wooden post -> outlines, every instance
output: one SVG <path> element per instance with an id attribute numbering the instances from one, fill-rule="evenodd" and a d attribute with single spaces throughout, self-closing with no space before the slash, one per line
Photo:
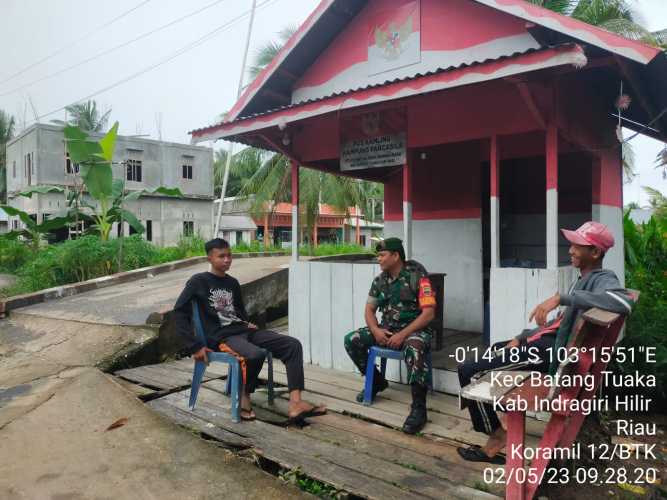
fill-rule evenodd
<path id="1" fill-rule="evenodd" d="M 406 259 L 410 259 L 412 256 L 412 168 L 410 156 L 408 152 L 406 163 L 403 168 L 403 246 L 405 250 Z"/>
<path id="2" fill-rule="evenodd" d="M 312 237 L 313 239 L 313 247 L 317 247 L 318 245 L 318 240 L 317 235 L 318 229 L 317 220 L 315 220 L 314 224 Z"/>
<path id="3" fill-rule="evenodd" d="M 264 232 L 263 245 L 265 250 L 268 250 L 269 234 L 269 217 L 268 212 L 267 212 L 264 217 Z"/>
<path id="4" fill-rule="evenodd" d="M 292 212 L 292 242 L 291 246 L 292 254 L 292 261 L 298 261 L 299 235 L 299 167 L 297 161 L 291 160 L 291 190 Z"/>
<path id="5" fill-rule="evenodd" d="M 555 123 L 549 123 L 546 132 L 546 238 L 546 265 L 547 269 L 558 269 L 558 131 Z"/>
<path id="6" fill-rule="evenodd" d="M 490 259 L 490 267 L 495 268 L 500 267 L 500 208 L 499 204 L 500 190 L 500 160 L 498 140 L 498 136 L 494 134 L 491 138 L 490 157 L 490 246 L 491 250 Z"/>

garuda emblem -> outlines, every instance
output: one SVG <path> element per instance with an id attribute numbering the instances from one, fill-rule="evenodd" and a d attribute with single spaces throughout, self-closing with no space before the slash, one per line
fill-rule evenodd
<path id="1" fill-rule="evenodd" d="M 390 23 L 387 32 L 377 26 L 374 31 L 375 39 L 375 43 L 377 47 L 383 50 L 384 57 L 388 60 L 398 59 L 403 51 L 403 44 L 412 32 L 413 22 L 411 15 L 402 25 L 398 26 L 394 23 Z"/>

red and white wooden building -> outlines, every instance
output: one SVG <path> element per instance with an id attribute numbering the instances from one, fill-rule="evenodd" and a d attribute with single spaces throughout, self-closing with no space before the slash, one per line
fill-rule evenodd
<path id="1" fill-rule="evenodd" d="M 286 154 L 292 161 L 293 224 L 298 202 L 298 166 L 382 182 L 385 187 L 385 236 L 402 236 L 409 256 L 422 262 L 432 272 L 446 272 L 444 322 L 447 328 L 475 332 L 489 328 L 491 342 L 507 338 L 527 326 L 528 313 L 535 304 L 572 282 L 573 275 L 559 227 L 575 227 L 587 219 L 600 220 L 612 229 L 618 242 L 604 262 L 623 279 L 622 188 L 622 148 L 617 136 L 619 95 L 628 95 L 631 104 L 621 112 L 620 125 L 663 140 L 667 129 L 667 57 L 659 50 L 519 0 L 323 0 L 273 61 L 245 91 L 224 122 L 192 131 L 193 142 L 225 139 Z M 372 264 L 297 262 L 290 267 L 290 333 L 303 341 L 307 358 L 324 366 L 352 370 L 342 347 L 343 334 L 363 324 L 363 307 L 372 276 L 379 270 Z M 454 373 L 438 373 L 435 388 L 458 389 Z"/>

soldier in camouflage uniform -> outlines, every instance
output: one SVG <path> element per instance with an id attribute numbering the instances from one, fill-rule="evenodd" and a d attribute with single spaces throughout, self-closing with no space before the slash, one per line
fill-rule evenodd
<path id="1" fill-rule="evenodd" d="M 367 326 L 354 331 L 345 336 L 345 348 L 357 368 L 365 375 L 369 349 L 375 345 L 401 350 L 408 369 L 408 382 L 411 386 L 413 400 L 410 413 L 403 426 L 404 432 L 413 434 L 422 429 L 426 422 L 426 399 L 429 371 L 426 362 L 426 354 L 429 350 L 432 333 L 429 326 L 435 315 L 435 297 L 426 271 L 422 265 L 414 261 L 405 261 L 405 255 L 401 240 L 397 238 L 388 238 L 377 245 L 378 259 L 382 273 L 375 278 L 371 286 L 365 312 Z M 376 367 L 374 377 L 373 396 L 388 387 L 388 383 Z M 377 323 L 376 312 L 378 308 L 382 314 L 381 324 Z M 357 395 L 357 401 L 363 402 L 363 390 Z"/>

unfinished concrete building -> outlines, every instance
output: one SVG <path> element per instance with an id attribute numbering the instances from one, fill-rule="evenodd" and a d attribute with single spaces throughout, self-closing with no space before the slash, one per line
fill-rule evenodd
<path id="1" fill-rule="evenodd" d="M 138 200 L 126 202 L 126 208 L 135 214 L 145 227 L 144 238 L 160 246 L 175 245 L 180 237 L 200 233 L 204 238 L 211 234 L 213 212 L 213 154 L 211 148 L 166 142 L 143 138 L 119 136 L 116 143 L 113 171 L 114 178 L 125 180 L 127 190 L 152 190 L 160 186 L 179 187 L 184 196 L 177 198 L 158 195 L 142 195 Z M 17 194 L 36 185 L 53 185 L 71 189 L 81 184 L 78 167 L 69 160 L 65 147 L 63 127 L 54 125 L 36 124 L 29 127 L 7 144 L 7 188 L 9 205 L 25 211 L 39 223 L 49 217 L 62 212 L 67 208 L 65 194 L 59 193 L 36 194 L 29 198 Z M 121 230 L 117 223 L 111 233 L 114 237 L 134 232 L 126 222 Z M 75 228 L 53 234 L 52 242 L 67 239 Z M 9 230 L 21 227 L 19 217 L 9 217 Z"/>

